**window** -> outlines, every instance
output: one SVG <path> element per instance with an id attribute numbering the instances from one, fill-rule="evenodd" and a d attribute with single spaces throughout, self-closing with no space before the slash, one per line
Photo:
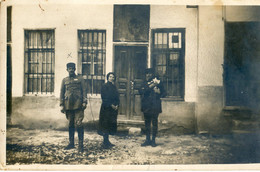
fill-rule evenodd
<path id="1" fill-rule="evenodd" d="M 30 94 L 50 94 L 54 92 L 54 70 L 55 54 L 54 47 L 55 43 L 54 36 L 54 30 L 25 30 L 25 93 Z"/>
<path id="2" fill-rule="evenodd" d="M 81 64 L 81 71 L 78 73 L 81 73 L 83 77 L 86 81 L 87 90 L 89 94 L 94 95 L 100 94 L 101 90 L 101 87 L 105 80 L 105 70 L 106 48 L 106 31 L 104 30 L 80 30 L 79 32 L 78 30 L 79 44 L 79 48 L 78 57 L 79 61 Z"/>
<path id="3" fill-rule="evenodd" d="M 148 42 L 149 36 L 149 32 L 150 10 L 150 6 L 148 5 L 115 5 L 114 8 L 114 17 L 113 34 L 113 38 L 114 42 Z"/>
<path id="4" fill-rule="evenodd" d="M 184 52 L 185 29 L 156 29 L 152 31 L 153 41 L 153 46 L 152 50 L 153 64 L 155 68 L 156 73 L 160 78 L 163 83 L 167 93 L 167 97 L 175 98 L 178 100 L 183 100 L 184 96 L 184 78 L 185 80 L 184 72 Z"/>

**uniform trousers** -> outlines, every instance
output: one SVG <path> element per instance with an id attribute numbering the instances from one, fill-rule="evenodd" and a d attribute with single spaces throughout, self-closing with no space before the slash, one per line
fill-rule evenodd
<path id="1" fill-rule="evenodd" d="M 66 113 L 66 117 L 69 121 L 69 127 L 72 128 L 80 128 L 82 127 L 82 123 L 84 116 L 84 111 L 80 109 L 81 110 L 67 110 Z"/>
<path id="2" fill-rule="evenodd" d="M 144 113 L 145 125 L 147 139 L 151 138 L 150 137 L 151 129 L 151 123 L 152 125 L 152 133 L 153 139 L 155 139 L 158 129 L 158 119 L 159 113 Z"/>
<path id="3" fill-rule="evenodd" d="M 81 149 L 83 148 L 84 132 L 83 126 L 82 122 L 84 117 L 84 110 L 80 110 L 82 109 L 78 110 L 70 110 L 66 111 L 66 117 L 69 121 L 69 139 L 70 145 L 74 145 L 74 136 L 75 128 L 77 128 L 78 135 L 79 141 L 79 148 Z"/>

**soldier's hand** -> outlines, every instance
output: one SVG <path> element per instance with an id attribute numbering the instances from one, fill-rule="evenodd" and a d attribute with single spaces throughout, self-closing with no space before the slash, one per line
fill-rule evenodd
<path id="1" fill-rule="evenodd" d="M 61 113 L 65 113 L 64 106 L 59 107 L 61 108 Z"/>
<path id="2" fill-rule="evenodd" d="M 82 103 L 82 109 L 85 110 L 87 105 L 86 103 Z"/>

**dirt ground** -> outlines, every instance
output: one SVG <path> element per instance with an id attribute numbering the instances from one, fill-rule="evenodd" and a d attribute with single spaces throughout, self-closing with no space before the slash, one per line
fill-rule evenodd
<path id="1" fill-rule="evenodd" d="M 9 128 L 7 131 L 6 144 L 7 142 L 6 165 L 21 164 L 60 164 L 79 165 L 83 164 L 96 165 L 141 165 L 182 164 L 207 164 L 252 163 L 260 162 L 258 146 L 259 147 L 258 135 L 254 133 L 253 134 L 223 135 L 218 136 L 198 135 L 175 135 L 166 133 L 158 135 L 157 141 L 158 147 L 141 147 L 140 145 L 145 139 L 145 135 L 131 135 L 123 134 L 110 137 L 111 142 L 117 145 L 110 149 L 103 149 L 101 145 L 102 141 L 102 137 L 98 135 L 95 131 L 85 131 L 84 136 L 84 153 L 78 155 L 77 146 L 77 133 L 75 137 L 76 148 L 71 150 L 63 150 L 68 143 L 68 132 L 55 130 L 28 130 L 17 128 Z"/>

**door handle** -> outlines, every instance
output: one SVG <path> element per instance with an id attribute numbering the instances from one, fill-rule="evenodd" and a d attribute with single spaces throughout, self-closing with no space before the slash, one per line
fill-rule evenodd
<path id="1" fill-rule="evenodd" d="M 131 87 L 132 93 L 134 89 L 134 81 L 130 81 Z"/>

